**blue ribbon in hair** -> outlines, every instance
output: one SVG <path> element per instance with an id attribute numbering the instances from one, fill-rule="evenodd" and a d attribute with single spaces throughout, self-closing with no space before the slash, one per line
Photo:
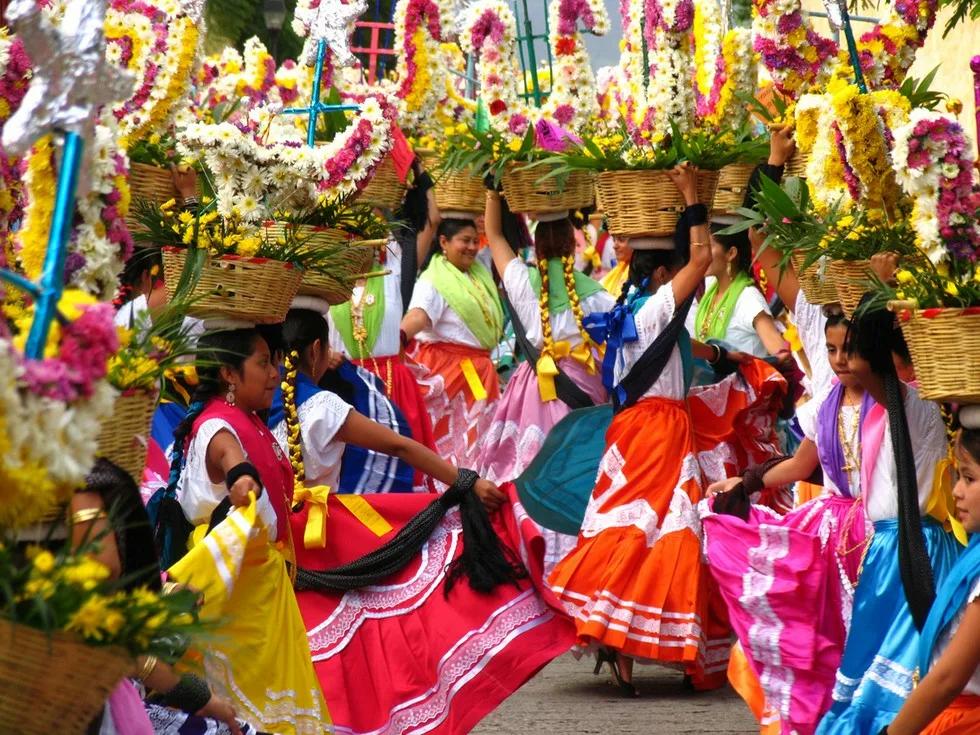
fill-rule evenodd
<path id="1" fill-rule="evenodd" d="M 609 312 L 593 313 L 583 318 L 583 325 L 592 340 L 598 344 L 605 343 L 606 349 L 602 367 L 602 382 L 607 391 L 611 393 L 615 390 L 615 368 L 621 349 L 628 343 L 636 342 L 638 338 L 635 320 L 635 315 L 650 296 L 646 291 L 646 280 L 639 290 L 633 289 L 624 304 L 618 304 Z"/>

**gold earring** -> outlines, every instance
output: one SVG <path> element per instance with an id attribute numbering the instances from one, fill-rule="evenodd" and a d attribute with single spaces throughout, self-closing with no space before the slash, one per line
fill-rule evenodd
<path id="1" fill-rule="evenodd" d="M 227 392 L 225 398 L 227 406 L 234 406 L 236 401 L 236 385 L 231 382 L 228 386 Z"/>
<path id="2" fill-rule="evenodd" d="M 730 260 L 727 264 L 727 274 L 729 278 L 733 278 L 733 265 L 731 261 Z"/>

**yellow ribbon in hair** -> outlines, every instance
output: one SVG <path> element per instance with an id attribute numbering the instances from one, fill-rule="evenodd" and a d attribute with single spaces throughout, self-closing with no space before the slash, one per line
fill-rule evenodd
<path id="1" fill-rule="evenodd" d="M 602 262 L 600 254 L 598 253 L 595 245 L 590 243 L 582 252 L 583 262 L 592 264 L 594 270 L 601 268 Z"/>
<path id="2" fill-rule="evenodd" d="M 330 487 L 321 485 L 309 488 L 299 482 L 294 488 L 293 503 L 302 502 L 309 505 L 308 517 L 304 531 L 304 547 L 308 549 L 317 548 L 326 548 L 326 526 L 328 514 L 328 509 L 327 505 L 330 493 Z"/>
<path id="3" fill-rule="evenodd" d="M 937 463 L 935 470 L 933 487 L 928 502 L 926 511 L 928 515 L 944 525 L 947 529 L 951 530 L 956 539 L 965 547 L 968 542 L 968 537 L 965 529 L 956 516 L 955 509 L 955 502 L 952 496 L 952 475 L 954 468 L 954 461 L 947 457 Z"/>
<path id="4" fill-rule="evenodd" d="M 382 537 L 394 529 L 361 495 L 338 494 L 337 499 L 363 524 L 377 536 Z"/>
<path id="5" fill-rule="evenodd" d="M 585 366 L 590 374 L 595 374 L 597 369 L 593 352 L 590 346 L 581 341 L 573 350 L 569 341 L 565 340 L 553 344 L 548 348 L 543 350 L 535 368 L 538 378 L 539 393 L 543 403 L 557 399 L 555 384 L 555 379 L 559 373 L 557 360 L 567 357 L 571 357 Z"/>
<path id="6" fill-rule="evenodd" d="M 471 359 L 466 358 L 461 361 L 460 366 L 468 385 L 475 400 L 479 401 L 487 398 L 487 392 L 481 380 Z"/>

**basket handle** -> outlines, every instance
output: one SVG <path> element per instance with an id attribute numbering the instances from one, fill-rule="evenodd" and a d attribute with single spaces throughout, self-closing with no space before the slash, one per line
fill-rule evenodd
<path id="1" fill-rule="evenodd" d="M 915 311 L 919 306 L 917 300 L 889 300 L 887 303 L 887 309 L 894 313 L 900 313 L 906 311 Z"/>
<path id="2" fill-rule="evenodd" d="M 386 245 L 390 241 L 386 239 L 375 239 L 373 240 L 351 241 L 349 244 L 353 246 L 368 247 L 381 247 Z"/>

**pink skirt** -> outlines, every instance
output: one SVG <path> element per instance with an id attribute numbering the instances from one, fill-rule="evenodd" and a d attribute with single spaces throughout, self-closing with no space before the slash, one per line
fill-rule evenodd
<path id="1" fill-rule="evenodd" d="M 729 619 L 770 705 L 779 712 L 783 733 L 813 734 L 821 717 L 832 705 L 831 695 L 849 627 L 854 588 L 869 528 L 861 503 L 827 493 L 782 516 L 760 506 L 752 506 L 748 521 L 710 512 L 710 501 L 701 504 L 706 552 L 712 575 L 729 610 Z"/>
<path id="2" fill-rule="evenodd" d="M 512 481 L 520 475 L 537 455 L 551 428 L 570 413 L 570 408 L 560 399 L 544 402 L 540 398 L 537 375 L 532 364 L 525 362 L 519 366 L 507 385 L 502 398 L 497 404 L 493 419 L 481 449 L 477 466 L 480 476 L 497 483 Z M 597 405 L 608 402 L 609 398 L 602 384 L 600 371 L 593 375 L 576 359 L 564 358 L 557 364 Z"/>

